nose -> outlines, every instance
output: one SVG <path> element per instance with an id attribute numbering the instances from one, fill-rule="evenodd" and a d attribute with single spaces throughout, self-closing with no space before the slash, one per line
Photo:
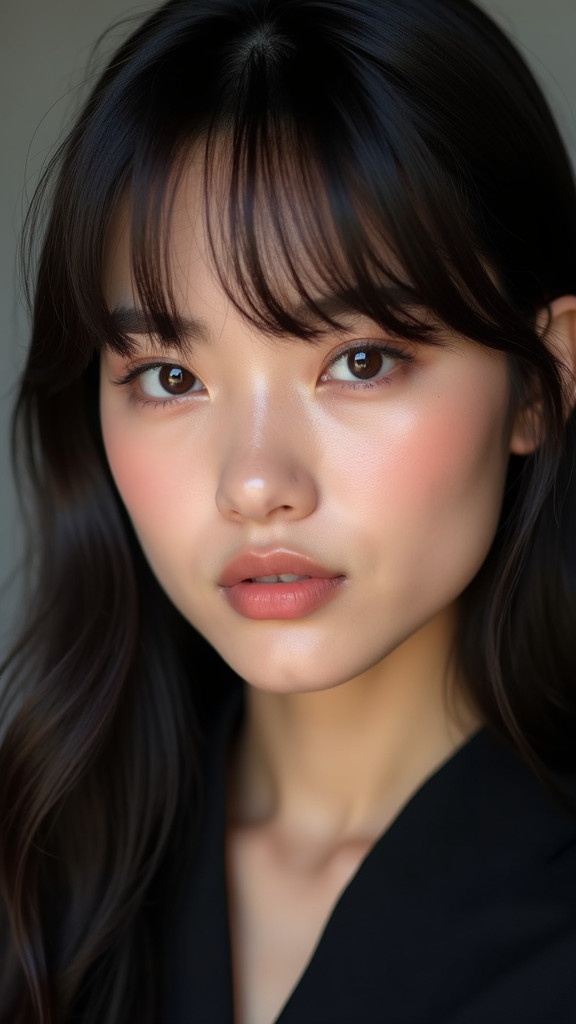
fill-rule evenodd
<path id="1" fill-rule="evenodd" d="M 229 440 L 223 460 L 216 493 L 216 504 L 222 516 L 235 521 L 269 522 L 276 519 L 297 520 L 310 515 L 317 505 L 318 496 L 316 475 L 313 463 L 313 447 L 302 429 L 291 417 L 287 419 L 267 414 L 263 416 L 238 416 L 236 428 Z"/>

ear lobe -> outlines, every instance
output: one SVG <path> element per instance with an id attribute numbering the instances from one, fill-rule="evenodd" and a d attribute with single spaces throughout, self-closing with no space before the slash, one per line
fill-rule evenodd
<path id="1" fill-rule="evenodd" d="M 560 370 L 564 388 L 564 409 L 566 419 L 576 404 L 576 295 L 565 295 L 556 299 L 548 306 L 540 311 L 536 320 L 537 329 L 544 343 L 554 357 Z M 510 450 L 512 454 L 526 455 L 535 452 L 542 439 L 542 427 L 540 401 L 536 398 L 521 409 L 516 414 L 510 442 Z"/>

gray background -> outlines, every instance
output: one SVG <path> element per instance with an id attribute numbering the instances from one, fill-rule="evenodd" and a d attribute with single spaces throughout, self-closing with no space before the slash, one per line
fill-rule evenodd
<path id="1" fill-rule="evenodd" d="M 110 24 L 128 15 L 141 15 L 157 5 L 155 0 L 137 5 L 129 0 L 0 0 L 0 122 L 2 127 L 0 217 L 0 584 L 12 575 L 19 559 L 20 535 L 9 463 L 8 421 L 16 381 L 26 346 L 27 320 L 18 279 L 16 251 L 24 212 L 40 169 L 87 89 L 86 70 L 96 40 Z M 576 164 L 576 0 L 484 0 L 483 5 L 498 19 L 527 56 L 551 102 Z M 0 649 L 8 636 L 15 590 L 0 590 Z M 100 51 L 107 54 L 129 29 L 120 26 Z"/>

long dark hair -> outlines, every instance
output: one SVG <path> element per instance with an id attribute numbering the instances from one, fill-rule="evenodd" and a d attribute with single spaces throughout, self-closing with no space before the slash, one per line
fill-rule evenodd
<path id="1" fill-rule="evenodd" d="M 125 351 L 130 342 L 111 321 L 100 289 L 106 239 L 120 200 L 131 202 L 134 277 L 151 329 L 170 345 L 179 345 L 180 333 L 167 270 L 166 240 L 170 197 L 192 151 L 201 155 L 207 194 L 217 187 L 227 201 L 205 209 L 217 268 L 232 303 L 264 331 L 309 336 L 318 297 L 335 292 L 394 333 L 434 344 L 437 323 L 508 355 L 516 404 L 538 402 L 543 437 L 534 455 L 512 458 L 499 531 L 486 563 L 463 597 L 457 656 L 485 721 L 539 771 L 572 765 L 574 729 L 576 538 L 575 422 L 564 415 L 562 374 L 537 328 L 536 313 L 560 295 L 576 292 L 576 198 L 569 162 L 546 103 L 520 56 L 489 18 L 466 0 L 170 0 L 138 28 L 111 59 L 39 189 L 28 223 L 30 239 L 43 239 L 35 270 L 32 342 L 16 409 L 14 438 L 17 467 L 30 527 L 31 582 L 25 625 L 5 668 L 3 743 L 0 752 L 0 1021 L 15 1024 L 155 1022 L 159 1016 L 161 922 L 175 863 L 194 818 L 199 736 L 227 681 L 217 660 L 210 674 L 210 700 L 197 667 L 208 646 L 170 605 L 144 560 L 106 467 L 98 420 L 97 354 L 104 344 Z M 300 320 L 286 300 L 287 285 L 303 299 Z"/>

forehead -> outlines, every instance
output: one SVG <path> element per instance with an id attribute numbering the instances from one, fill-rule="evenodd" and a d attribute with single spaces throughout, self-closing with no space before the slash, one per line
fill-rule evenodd
<path id="1" fill-rule="evenodd" d="M 394 334 L 416 340 L 429 340 L 438 325 L 448 325 L 458 333 L 484 341 L 485 323 L 476 314 L 459 286 L 459 274 L 419 216 L 412 217 L 411 230 L 400 234 L 381 203 L 375 207 L 352 179 L 341 183 L 344 190 L 335 189 L 329 171 L 311 158 L 304 174 L 301 156 L 262 149 L 254 166 L 240 160 L 227 135 L 215 141 L 198 140 L 156 181 L 139 180 L 126 191 L 112 219 L 105 244 L 103 275 L 104 300 L 107 307 L 128 306 L 141 310 L 151 328 L 147 331 L 178 345 L 182 334 L 179 319 L 193 311 L 203 293 L 211 304 L 228 303 L 256 329 L 272 336 L 315 337 L 318 325 L 337 328 L 341 309 L 354 310 Z M 104 344 L 122 349 L 126 341 L 110 322 L 101 337 Z M 487 274 L 476 254 L 480 277 Z"/>
<path id="2" fill-rule="evenodd" d="M 352 308 L 362 311 L 362 302 L 356 301 L 346 252 L 322 189 L 317 188 L 316 225 L 311 224 L 309 196 L 295 185 L 291 194 L 285 176 L 282 188 L 248 187 L 246 196 L 231 183 L 229 154 L 224 144 L 208 163 L 204 149 L 197 145 L 174 170 L 162 197 L 161 216 L 142 225 L 134 224 L 141 212 L 130 190 L 125 193 L 112 220 L 105 245 L 103 279 L 104 295 L 109 309 L 123 306 L 142 307 L 141 274 L 153 271 L 156 286 L 169 292 L 172 307 L 184 314 L 202 294 L 238 299 L 241 313 L 251 302 L 250 288 L 261 289 L 277 306 L 285 305 L 303 322 L 340 317 Z M 384 240 L 379 240 L 380 265 L 392 268 L 381 275 L 381 284 L 386 288 L 388 300 L 406 307 L 414 300 L 399 264 Z M 142 256 L 148 265 L 142 267 Z"/>
<path id="3" fill-rule="evenodd" d="M 146 234 L 154 231 L 156 244 L 161 240 L 171 278 L 177 283 L 189 271 L 191 262 L 208 256 L 204 209 L 203 166 L 198 157 L 191 156 L 183 168 L 176 168 L 169 177 L 162 199 L 162 211 L 157 220 L 150 216 L 150 221 L 138 224 L 141 198 L 134 195 L 130 189 L 126 190 L 113 215 L 106 239 L 103 264 L 103 282 L 105 294 L 110 303 L 123 295 L 134 295 L 137 273 L 138 247 L 141 242 L 143 229 Z"/>

